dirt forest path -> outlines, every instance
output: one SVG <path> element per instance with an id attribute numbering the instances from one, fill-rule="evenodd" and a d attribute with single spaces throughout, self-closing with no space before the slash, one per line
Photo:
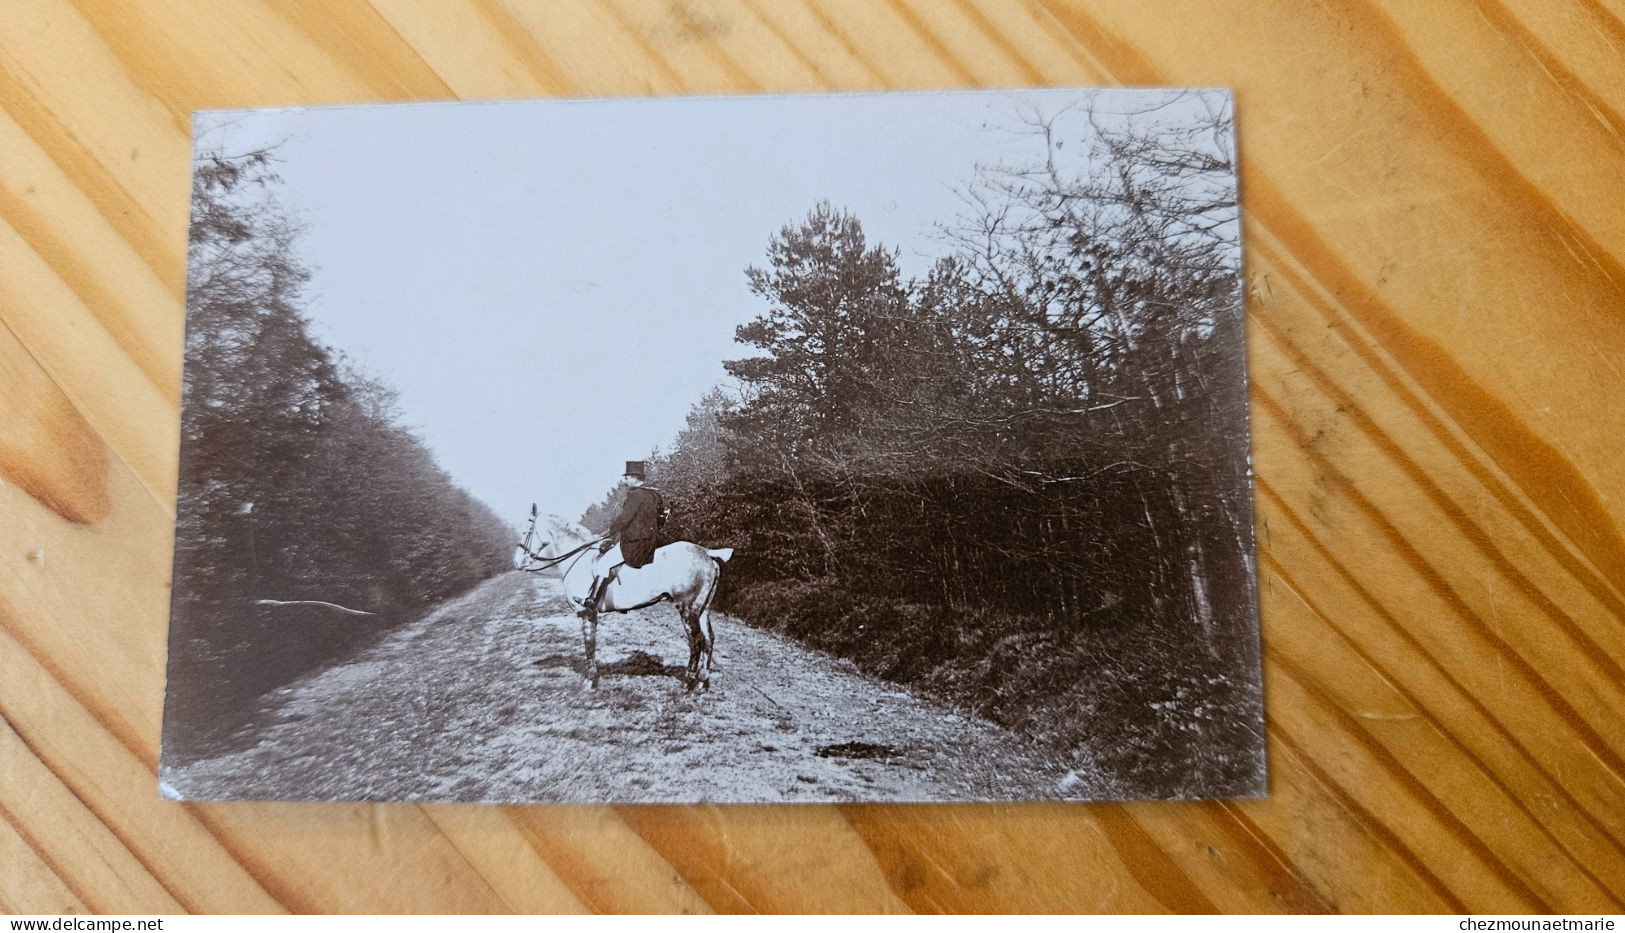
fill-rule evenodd
<path id="1" fill-rule="evenodd" d="M 850 665 L 714 613 L 717 652 L 710 693 L 684 693 L 680 681 L 688 650 L 680 623 L 669 604 L 603 619 L 599 633 L 600 689 L 583 690 L 580 631 L 551 578 L 515 572 L 495 577 L 391 635 L 353 660 L 312 674 L 269 695 L 244 750 L 164 769 L 165 793 L 185 799 L 320 799 L 646 802 L 931 801 L 1111 796 L 1111 788 L 992 723 L 929 703 L 898 686 L 867 678 Z"/>

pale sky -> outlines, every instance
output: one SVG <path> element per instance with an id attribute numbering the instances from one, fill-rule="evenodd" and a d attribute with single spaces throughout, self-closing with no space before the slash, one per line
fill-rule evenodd
<path id="1" fill-rule="evenodd" d="M 425 104 L 204 113 L 205 144 L 237 151 L 280 140 L 277 197 L 310 226 L 302 248 L 314 270 L 308 311 L 317 335 L 399 390 L 404 417 L 457 482 L 517 524 L 532 503 L 573 520 L 618 480 L 623 462 L 670 443 L 693 402 L 726 375 L 720 361 L 749 355 L 733 338 L 734 328 L 764 310 L 747 288 L 744 268 L 764 264 L 769 235 L 802 218 L 821 198 L 857 214 L 870 240 L 901 249 L 904 273 L 922 273 L 943 249 L 931 227 L 962 212 L 956 190 L 979 164 L 1042 153 L 1032 141 L 1006 131 L 1022 103 L 1052 112 L 1081 97 L 1079 91 L 1064 91 Z"/>

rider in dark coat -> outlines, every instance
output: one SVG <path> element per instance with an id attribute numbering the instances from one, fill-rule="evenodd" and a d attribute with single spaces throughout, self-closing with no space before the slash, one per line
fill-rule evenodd
<path id="1" fill-rule="evenodd" d="M 643 461 L 627 461 L 625 476 L 629 488 L 618 513 L 608 529 L 595 570 L 595 576 L 582 610 L 585 616 L 595 611 L 615 571 L 623 564 L 636 569 L 650 563 L 657 546 L 658 530 L 668 512 L 658 490 L 644 485 L 646 470 Z"/>
<path id="2" fill-rule="evenodd" d="M 619 542 L 622 557 L 626 565 L 633 568 L 640 568 L 651 561 L 657 544 L 658 530 L 664 505 L 658 490 L 641 485 L 641 475 L 629 487 L 619 513 L 608 529 L 608 538 Z"/>

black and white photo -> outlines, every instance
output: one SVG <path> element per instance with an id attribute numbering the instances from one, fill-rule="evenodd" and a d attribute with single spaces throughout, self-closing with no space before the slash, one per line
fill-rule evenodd
<path id="1" fill-rule="evenodd" d="M 760 802 L 1177 799 L 1263 795 L 1265 774 L 1233 99 L 1220 88 L 1026 91 L 438 104 L 208 112 L 195 115 L 181 457 L 160 791 L 177 800 Z"/>

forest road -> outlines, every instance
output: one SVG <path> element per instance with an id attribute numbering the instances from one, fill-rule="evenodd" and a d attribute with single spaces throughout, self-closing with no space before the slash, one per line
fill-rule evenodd
<path id="1" fill-rule="evenodd" d="M 984 719 L 951 710 L 858 672 L 855 666 L 713 612 L 716 652 L 710 692 L 686 693 L 681 680 L 688 653 L 683 627 L 670 604 L 602 618 L 599 631 L 600 687 L 584 690 L 580 628 L 553 578 L 512 571 L 490 579 L 349 659 L 267 694 L 239 752 L 163 768 L 164 794 L 182 799 L 252 799 L 685 802 L 910 801 L 1094 798 L 1114 796 L 1099 777 Z"/>

